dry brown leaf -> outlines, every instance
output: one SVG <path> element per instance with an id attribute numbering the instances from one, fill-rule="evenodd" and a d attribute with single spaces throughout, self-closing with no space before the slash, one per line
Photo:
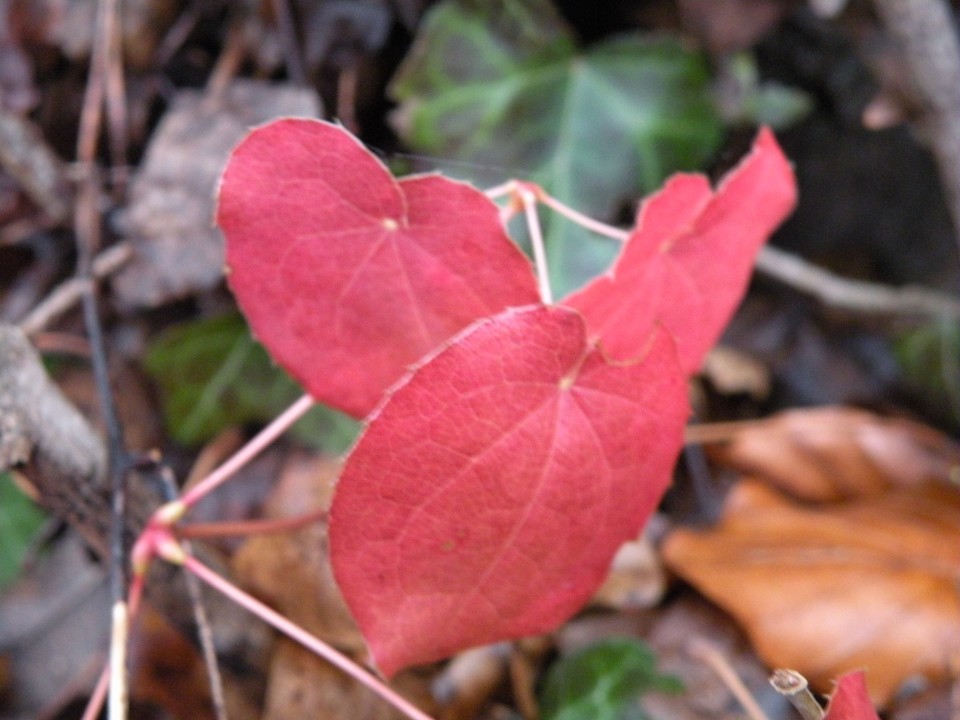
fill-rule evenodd
<path id="1" fill-rule="evenodd" d="M 365 644 L 334 581 L 327 551 L 327 530 L 325 522 L 317 522 L 299 531 L 255 536 L 245 542 L 233 557 L 233 573 L 239 582 L 288 618 L 324 640 L 342 649 L 358 653 L 363 651 Z M 266 518 L 294 517 L 315 510 L 329 507 L 334 481 L 340 464 L 328 458 L 294 455 L 284 466 L 278 483 L 263 511 Z"/>
<path id="2" fill-rule="evenodd" d="M 800 507 L 760 483 L 743 482 L 730 493 L 721 523 L 711 531 L 677 530 L 669 536 L 662 550 L 669 566 L 741 622 L 760 655 L 772 666 L 795 668 L 821 690 L 829 690 L 831 680 L 852 669 L 865 668 L 873 701 L 884 704 L 906 678 L 918 673 L 934 679 L 946 677 L 951 656 L 960 652 L 960 492 L 957 488 L 935 483 L 895 491 L 830 508 Z"/>
<path id="3" fill-rule="evenodd" d="M 211 697 L 208 673 L 198 648 L 173 627 L 168 621 L 148 604 L 143 604 L 137 619 L 130 646 L 131 684 L 131 698 L 142 706 L 156 705 L 166 710 L 170 717 L 199 720 L 215 717 Z M 251 692 L 245 692 L 240 679 L 227 668 L 220 668 L 229 716 L 233 720 L 253 720 L 259 716 L 259 708 L 250 699 Z"/>
<path id="4" fill-rule="evenodd" d="M 313 720 L 318 717 L 327 720 L 400 720 L 406 717 L 357 681 L 287 638 L 280 638 L 271 665 L 263 720 Z M 428 712 L 433 713 L 427 681 L 409 672 L 401 674 L 390 683 L 394 689 Z"/>
<path id="5" fill-rule="evenodd" d="M 710 447 L 711 457 L 721 463 L 776 486 L 801 499 L 822 502 L 860 497 L 875 494 L 891 487 L 912 487 L 929 480 L 947 480 L 960 474 L 960 447 L 932 428 L 901 418 L 887 418 L 849 407 L 833 406 L 821 408 L 785 411 L 766 420 L 744 425 L 733 434 L 728 442 Z"/>
<path id="6" fill-rule="evenodd" d="M 237 80 L 227 87 L 222 96 L 211 96 L 192 90 L 181 90 L 151 139 L 145 158 L 131 185 L 130 202 L 123 216 L 124 231 L 134 242 L 135 258 L 116 276 L 114 288 L 121 305 L 153 307 L 177 298 L 213 287 L 222 279 L 224 261 L 221 234 L 212 224 L 217 183 L 230 151 L 252 126 L 283 115 L 315 116 L 318 112 L 317 99 L 312 91 L 286 85 Z"/>

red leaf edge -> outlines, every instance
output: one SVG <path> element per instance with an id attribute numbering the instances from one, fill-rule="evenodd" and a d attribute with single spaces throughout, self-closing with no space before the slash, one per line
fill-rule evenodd
<path id="1" fill-rule="evenodd" d="M 825 715 L 823 720 L 879 720 L 879 717 L 871 701 L 864 671 L 856 671 L 844 675 L 838 680 L 836 688 L 830 699 Z"/>
<path id="2" fill-rule="evenodd" d="M 236 146 L 222 176 L 216 218 L 225 235 L 228 282 L 253 332 L 280 365 L 287 369 L 316 399 L 360 418 L 378 404 L 384 391 L 424 355 L 476 319 L 540 299 L 530 261 L 505 233 L 495 203 L 474 187 L 436 175 L 422 175 L 396 180 L 379 160 L 341 126 L 312 119 L 284 118 L 256 127 Z"/>
<path id="3" fill-rule="evenodd" d="M 656 324 L 662 324 L 674 335 L 686 373 L 695 374 L 709 349 L 715 344 L 746 291 L 756 253 L 796 204 L 796 183 L 791 166 L 768 127 L 760 130 L 749 153 L 711 191 L 708 179 L 701 174 L 678 174 L 671 177 L 661 190 L 644 199 L 638 211 L 635 227 L 610 270 L 560 301 L 583 312 L 591 332 L 613 358 L 628 359 L 640 352 Z"/>
<path id="4" fill-rule="evenodd" d="M 549 631 L 573 615 L 601 583 L 617 548 L 637 533 L 668 487 L 689 411 L 685 383 L 671 338 L 663 332 L 654 338 L 646 356 L 629 364 L 612 364 L 587 343 L 583 317 L 568 308 L 543 305 L 509 310 L 476 323 L 422 362 L 396 386 L 370 418 L 340 477 L 330 514 L 330 546 L 335 575 L 379 669 L 388 677 L 403 667 L 441 659 L 467 647 Z M 534 470 L 535 450 L 527 445 L 511 447 L 501 471 L 482 460 L 465 462 L 460 443 L 477 441 L 463 419 L 450 418 L 451 397 L 469 414 L 478 414 L 488 436 L 500 418 L 509 418 L 511 398 L 498 396 L 482 405 L 474 396 L 444 395 L 452 384 L 473 388 L 473 377 L 488 378 L 500 368 L 519 377 L 563 356 L 568 359 L 552 370 L 544 385 L 559 382 L 558 405 L 610 393 L 613 412 L 591 411 L 604 431 L 574 436 L 565 422 L 550 457 L 577 459 L 570 465 L 546 463 L 551 470 Z M 536 475 L 534 499 L 546 494 L 566 515 L 538 517 L 529 509 L 515 517 L 497 505 Z M 499 342 L 502 327 L 518 349 L 478 352 L 477 345 Z M 597 509 L 600 477 L 582 475 L 599 467 L 606 473 L 608 504 Z M 601 443 L 607 454 L 590 466 L 590 443 Z M 447 483 L 428 499 L 431 471 Z M 650 406 L 642 417 L 634 407 L 642 396 Z M 503 544 L 507 536 L 526 539 L 519 547 Z M 451 487 L 451 478 L 465 476 L 472 482 Z M 424 454 L 416 450 L 418 442 L 436 446 Z M 463 361 L 473 362 L 475 372 L 464 372 Z M 631 400 L 618 400 L 618 392 L 637 396 Z M 483 566 L 484 553 L 496 559 Z M 531 431 L 530 444 L 543 436 Z"/>

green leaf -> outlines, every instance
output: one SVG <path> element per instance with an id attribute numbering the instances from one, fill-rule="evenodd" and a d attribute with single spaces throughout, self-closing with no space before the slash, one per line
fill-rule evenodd
<path id="1" fill-rule="evenodd" d="M 19 573 L 24 557 L 45 520 L 46 516 L 42 510 L 17 488 L 9 473 L 0 473 L 0 588 L 15 580 Z"/>
<path id="2" fill-rule="evenodd" d="M 631 33 L 580 50 L 569 28 L 546 0 L 449 0 L 433 7 L 389 90 L 402 103 L 396 116 L 398 129 L 407 143 L 418 151 L 490 166 L 537 182 L 558 199 L 594 217 L 611 221 L 623 203 L 655 188 L 673 171 L 700 167 L 718 147 L 723 129 L 711 99 L 708 70 L 704 59 L 670 38 Z M 618 249 L 608 240 L 600 240 L 564 220 L 551 218 L 547 225 L 548 257 L 556 293 L 563 294 L 606 267 Z"/>
<path id="3" fill-rule="evenodd" d="M 940 415 L 955 428 L 960 427 L 960 325 L 954 320 L 945 318 L 935 320 L 905 334 L 896 342 L 896 353 L 905 375 L 922 393 L 929 409 Z"/>
<path id="4" fill-rule="evenodd" d="M 147 370 L 160 387 L 166 423 L 172 436 L 181 443 L 191 445 L 203 442 L 225 428 L 239 424 L 268 422 L 303 394 L 303 390 L 280 368 L 274 364 L 262 346 L 253 340 L 241 315 L 234 313 L 210 319 L 203 319 L 175 327 L 162 334 L 152 343 L 145 360 Z M 352 442 L 358 427 L 354 421 L 328 408 L 316 406 L 292 428 L 293 435 L 306 444 L 332 452 L 341 452 Z"/>
<path id="5" fill-rule="evenodd" d="M 726 88 L 722 111 L 726 121 L 734 125 L 767 125 L 776 130 L 785 129 L 800 121 L 812 111 L 814 106 L 814 99 L 803 90 L 773 81 L 761 81 L 755 58 L 751 53 L 742 52 L 726 59 Z"/>
<path id="6" fill-rule="evenodd" d="M 640 698 L 651 691 L 677 694 L 683 691 L 683 685 L 677 678 L 658 674 L 656 667 L 656 657 L 647 645 L 639 641 L 628 639 L 610 639 L 598 643 L 557 661 L 547 672 L 541 692 L 541 708 L 543 720 L 645 720 L 646 716 L 640 703 Z"/>

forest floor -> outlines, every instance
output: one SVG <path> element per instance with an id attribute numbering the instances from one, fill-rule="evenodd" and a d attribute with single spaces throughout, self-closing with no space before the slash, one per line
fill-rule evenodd
<path id="1" fill-rule="evenodd" d="M 213 222 L 218 182 L 230 152 L 250 128 L 285 115 L 337 120 L 397 173 L 437 170 L 489 188 L 511 177 L 534 180 L 562 196 L 557 157 L 627 183 L 604 198 L 595 197 L 592 175 L 562 199 L 612 224 L 628 225 L 641 198 L 677 170 L 700 170 L 717 179 L 744 155 L 759 125 L 771 124 L 798 177 L 799 204 L 760 257 L 747 297 L 689 389 L 694 412 L 672 487 L 642 534 L 619 551 L 606 581 L 584 610 L 552 633 L 465 651 L 450 660 L 402 671 L 391 684 L 434 717 L 448 719 L 632 717 L 671 720 L 799 717 L 767 680 L 775 667 L 801 672 L 823 698 L 843 674 L 864 668 L 872 701 L 887 720 L 960 719 L 960 262 L 950 196 L 901 39 L 866 0 L 837 3 L 790 0 L 616 0 L 602 6 L 558 1 L 559 16 L 542 0 L 482 3 L 412 0 L 123 0 L 9 0 L 0 4 L 0 328 L 23 331 L 55 384 L 23 391 L 42 406 L 56 392 L 66 401 L 37 410 L 33 456 L 11 455 L 15 360 L 0 334 L 0 431 L 0 493 L 0 718 L 80 718 L 107 659 L 111 596 L 106 550 L 110 499 L 103 486 L 57 485 L 83 478 L 64 418 L 76 411 L 103 436 L 112 432 L 95 366 L 103 347 L 125 454 L 139 459 L 140 476 L 166 476 L 182 489 L 204 476 L 288 406 L 302 392 L 254 341 L 224 279 L 223 237 Z M 394 718 L 399 712 L 347 676 L 212 592 L 205 592 L 230 718 Z M 366 644 L 335 585 L 324 519 L 298 531 L 195 539 L 198 554 L 249 592 L 352 658 L 367 661 Z M 189 513 L 191 524 L 238 523 L 329 508 L 341 462 L 361 424 L 319 407 Z M 210 680 L 196 639 L 188 588 L 177 572 L 158 566 L 130 639 L 131 718 L 213 718 Z M 621 33 L 640 39 L 630 81 L 659 88 L 607 106 L 616 69 L 602 54 Z M 574 287 L 610 256 L 586 243 L 556 263 L 557 284 Z M 524 85 L 535 61 L 591 68 L 595 85 Z M 150 483 L 129 493 L 132 533 L 162 499 Z M 491 87 L 528 97 L 497 116 Z M 575 694 L 591 678 L 617 687 L 590 702 Z M 86 306 L 77 267 L 95 277 L 95 303 Z M 562 121 L 597 130 L 573 138 L 556 135 Z M 471 100 L 458 111 L 444 109 L 456 91 Z M 100 317 L 102 344 L 93 334 L 85 309 Z M 547 243 L 562 243 L 564 235 L 549 225 Z"/>

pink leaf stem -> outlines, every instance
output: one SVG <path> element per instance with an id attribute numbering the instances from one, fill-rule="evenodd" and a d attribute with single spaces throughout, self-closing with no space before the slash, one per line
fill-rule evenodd
<path id="1" fill-rule="evenodd" d="M 373 691 L 398 710 L 413 720 L 433 720 L 430 716 L 375 677 L 349 658 L 287 619 L 253 597 L 247 594 L 208 568 L 193 556 L 188 555 L 184 560 L 184 567 L 203 581 L 278 630 L 329 662 Z"/>
<path id="2" fill-rule="evenodd" d="M 178 502 L 185 507 L 190 507 L 227 480 L 266 448 L 314 406 L 314 400 L 308 394 L 300 398 L 213 472 L 184 494 Z"/>

